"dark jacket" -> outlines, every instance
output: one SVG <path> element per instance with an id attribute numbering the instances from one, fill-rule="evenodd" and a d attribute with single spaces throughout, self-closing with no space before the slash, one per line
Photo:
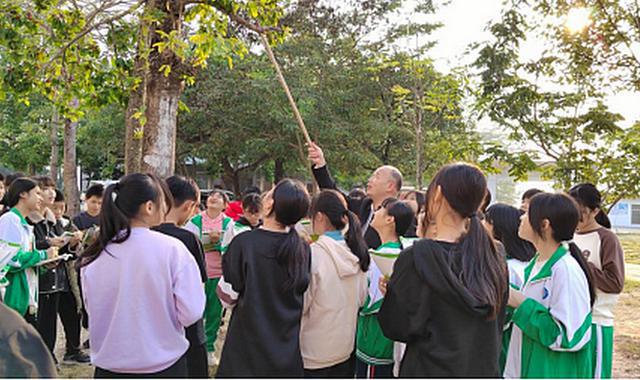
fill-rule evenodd
<path id="1" fill-rule="evenodd" d="M 340 191 L 337 186 L 328 169 L 327 165 L 319 168 L 313 168 L 313 173 L 316 181 L 321 189 L 330 189 Z M 364 227 L 372 216 L 373 211 L 372 206 L 373 201 L 368 197 L 356 200 L 359 205 L 359 211 L 356 213 L 362 226 Z M 377 231 L 368 225 L 367 228 L 363 230 L 365 240 L 369 248 L 376 249 L 381 245 L 381 241 Z M 347 200 L 350 210 L 354 209 L 353 201 L 345 194 L 343 194 Z"/>
<path id="2" fill-rule="evenodd" d="M 467 289 L 460 278 L 462 253 L 458 252 L 456 244 L 439 242 L 424 238 L 402 252 L 396 262 L 378 318 L 382 330 L 389 339 L 406 343 L 407 347 L 400 369 L 400 377 L 434 377 L 438 378 L 459 377 L 500 377 L 499 360 L 504 313 L 504 304 L 497 318 L 490 319 L 490 307 L 477 300 Z"/>
<path id="3" fill-rule="evenodd" d="M 64 261 L 60 261 L 55 268 L 49 269 L 44 266 L 40 266 L 39 285 L 39 293 L 44 294 L 66 291 L 70 290 L 66 267 Z M 35 238 L 36 249 L 43 250 L 50 248 L 50 244 L 46 239 L 60 236 L 64 233 L 64 229 L 60 223 L 52 221 L 46 218 L 38 219 L 32 215 L 27 217 L 27 221 L 33 225 Z M 59 251 L 59 256 L 68 252 L 68 246 L 64 246 Z"/>
<path id="4" fill-rule="evenodd" d="M 255 377 L 304 377 L 303 363 L 300 348 L 300 328 L 303 309 L 304 295 L 310 280 L 310 267 L 304 268 L 302 280 L 291 289 L 285 289 L 284 285 L 289 276 L 287 269 L 276 260 L 278 252 L 288 234 L 259 229 L 238 234 L 231 242 L 226 253 L 222 257 L 222 263 L 224 278 L 240 296 L 231 316 L 224 346 L 215 378 L 238 377 L 250 378 Z"/>
<path id="5" fill-rule="evenodd" d="M 25 319 L 18 314 L 0 302 L 0 378 L 51 378 L 58 377 L 53 359 L 48 349 L 45 345 L 37 331 L 24 320 Z"/>

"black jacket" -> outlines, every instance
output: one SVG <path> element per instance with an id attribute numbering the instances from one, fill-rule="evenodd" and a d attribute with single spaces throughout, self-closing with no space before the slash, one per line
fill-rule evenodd
<path id="1" fill-rule="evenodd" d="M 326 165 L 319 168 L 313 168 L 313 173 L 316 181 L 321 189 L 326 189 L 339 190 Z M 359 204 L 359 211 L 356 213 L 362 226 L 364 226 L 372 215 L 371 215 L 373 211 L 372 206 L 373 201 L 368 197 L 361 200 L 356 200 Z M 369 248 L 376 249 L 381 245 L 381 240 L 376 230 L 367 225 L 367 227 L 364 231 L 364 238 Z M 346 194 L 342 193 L 347 200 L 350 210 L 353 210 L 355 201 L 351 200 Z"/>
<path id="2" fill-rule="evenodd" d="M 440 242 L 425 239 L 417 242 L 410 248 L 403 251 L 396 262 L 378 318 L 381 327 L 385 336 L 395 341 L 405 342 L 407 346 L 400 370 L 400 377 L 434 377 L 438 378 L 459 377 L 500 377 L 499 360 L 505 304 L 496 319 L 489 319 L 490 307 L 477 300 L 465 287 L 460 278 L 462 253 L 457 252 L 457 244 Z"/>
<path id="3" fill-rule="evenodd" d="M 39 293 L 45 294 L 65 291 L 69 291 L 70 289 L 66 267 L 63 260 L 55 268 L 49 269 L 43 266 L 40 267 L 39 284 Z M 35 241 L 36 249 L 43 250 L 50 248 L 50 244 L 46 239 L 60 236 L 64 233 L 64 229 L 61 223 L 57 222 L 53 222 L 47 219 L 42 219 L 35 223 L 30 217 L 27 217 L 27 221 L 34 226 Z M 59 251 L 60 255 L 68 253 L 68 246 L 64 246 Z"/>

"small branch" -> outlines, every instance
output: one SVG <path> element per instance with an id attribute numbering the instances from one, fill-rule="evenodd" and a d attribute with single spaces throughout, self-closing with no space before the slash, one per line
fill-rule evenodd
<path id="1" fill-rule="evenodd" d="M 136 11 L 146 0 L 138 0 L 138 2 L 127 10 L 105 19 L 95 24 L 89 26 L 84 29 L 70 41 L 61 48 L 45 65 L 42 70 L 44 71 L 56 60 L 60 57 L 65 55 L 67 50 L 86 35 L 100 26 L 110 23 L 128 15 Z M 92 20 L 95 16 L 95 14 L 89 16 Z"/>

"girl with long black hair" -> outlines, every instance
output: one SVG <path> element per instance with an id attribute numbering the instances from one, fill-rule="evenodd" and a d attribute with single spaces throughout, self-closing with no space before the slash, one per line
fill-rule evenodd
<path id="1" fill-rule="evenodd" d="M 572 241 L 579 219 L 578 209 L 574 201 L 565 194 L 540 193 L 531 198 L 527 212 L 522 216 L 519 235 L 533 244 L 538 252 L 525 269 L 524 281 L 519 290 L 510 287 L 509 305 L 515 309 L 512 319 L 514 325 L 511 337 L 504 375 L 508 378 L 588 378 L 593 376 L 591 369 L 591 352 L 589 345 L 591 334 L 591 309 L 596 295 L 589 268 L 580 250 Z"/>
<path id="2" fill-rule="evenodd" d="M 486 178 L 477 167 L 463 163 L 443 166 L 432 180 L 427 193 L 427 220 L 422 224 L 432 238 L 421 239 L 401 253 L 395 264 L 378 318 L 385 336 L 390 339 L 406 343 L 406 351 L 400 367 L 399 377 L 500 377 L 499 362 L 503 317 L 507 291 L 507 271 L 504 259 L 498 254 L 491 238 L 476 214 L 486 194 Z"/>
<path id="3" fill-rule="evenodd" d="M 187 377 L 186 353 L 190 344 L 185 336 L 185 328 L 202 318 L 205 304 L 205 296 L 197 263 L 184 244 L 175 238 L 149 229 L 160 224 L 173 201 L 164 181 L 151 174 L 134 173 L 126 176 L 106 189 L 100 215 L 100 229 L 98 239 L 83 252 L 80 262 L 84 301 L 89 317 L 91 358 L 96 377 Z"/>
<path id="4" fill-rule="evenodd" d="M 594 378 L 611 378 L 614 331 L 614 310 L 619 296 L 623 289 L 625 274 L 624 253 L 621 245 L 616 235 L 610 230 L 611 224 L 607 216 L 602 209 L 602 198 L 600 193 L 593 184 L 585 183 L 574 186 L 569 193 L 578 204 L 580 213 L 580 221 L 573 239 L 582 252 L 592 273 L 597 296 L 592 312 L 593 323 L 592 328 L 592 345 L 595 361 L 592 363 L 594 367 L 593 374 Z"/>
<path id="5" fill-rule="evenodd" d="M 314 197 L 310 213 L 314 232 L 320 237 L 311 245 L 312 256 L 310 285 L 305 295 L 301 332 L 301 348 L 306 377 L 329 377 L 348 378 L 354 376 L 355 364 L 352 354 L 354 349 L 358 309 L 365 303 L 367 292 L 367 278 L 366 273 L 369 268 L 370 258 L 357 216 L 348 210 L 345 198 L 334 190 L 324 190 Z"/>
<path id="6" fill-rule="evenodd" d="M 506 255 L 506 259 L 509 272 L 509 281 L 510 285 L 520 287 L 524 280 L 524 269 L 535 254 L 535 248 L 531 243 L 519 237 L 518 233 L 522 211 L 512 206 L 500 203 L 489 206 L 485 213 L 484 225 L 496 241 L 496 244 L 501 244 Z M 502 341 L 502 349 L 500 359 L 501 370 L 504 370 L 512 329 L 511 317 L 513 310 L 512 308 L 507 308 L 506 317 Z"/>
<path id="7" fill-rule="evenodd" d="M 232 314 L 216 377 L 300 377 L 304 375 L 302 355 L 300 349 L 300 323 L 302 316 L 304 295 L 310 280 L 310 248 L 300 237 L 293 226 L 308 214 L 310 202 L 309 195 L 301 183 L 286 178 L 277 184 L 273 190 L 266 195 L 263 204 L 265 217 L 262 227 L 241 234 L 234 238 L 222 258 L 223 277 L 240 296 Z"/>

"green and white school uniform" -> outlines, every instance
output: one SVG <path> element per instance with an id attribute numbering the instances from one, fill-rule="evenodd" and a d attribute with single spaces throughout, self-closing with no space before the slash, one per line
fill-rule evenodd
<path id="1" fill-rule="evenodd" d="M 610 230 L 602 228 L 585 233 L 576 233 L 573 240 L 591 265 L 592 276 L 596 290 L 596 299 L 592 309 L 593 322 L 592 329 L 592 350 L 593 370 L 592 377 L 597 378 L 611 378 L 612 374 L 613 343 L 614 329 L 614 309 L 624 285 L 624 254 L 617 236 Z"/>
<path id="2" fill-rule="evenodd" d="M 20 248 L 3 269 L 6 275 L 3 303 L 23 315 L 36 313 L 38 302 L 38 270 L 36 266 L 40 261 L 46 259 L 46 251 L 35 249 L 35 239 L 32 226 L 28 224 L 24 217 L 15 207 L 0 217 L 0 240 L 10 243 L 20 245 Z"/>
<path id="3" fill-rule="evenodd" d="M 184 228 L 194 233 L 199 238 L 203 245 L 207 275 L 208 279 L 205 284 L 206 303 L 204 317 L 206 341 L 206 347 L 208 352 L 214 352 L 219 329 L 222 321 L 222 312 L 223 306 L 217 294 L 216 289 L 222 275 L 221 255 L 222 251 L 221 241 L 226 231 L 234 221 L 229 217 L 221 213 L 222 220 L 220 224 L 220 239 L 216 242 L 212 242 L 209 236 L 205 232 L 209 230 L 208 224 L 216 224 L 216 228 L 219 223 L 214 223 L 211 219 L 205 220 L 204 212 L 193 217 Z"/>
<path id="4" fill-rule="evenodd" d="M 567 245 L 562 244 L 546 262 L 539 262 L 539 256 L 535 257 L 525 269 L 523 285 L 521 291 L 527 298 L 514 312 L 512 318 L 513 326 L 504 375 L 508 378 L 591 378 L 591 353 L 590 349 L 591 329 L 591 315 L 590 298 L 587 278 L 576 260 L 569 254 Z"/>
<path id="5" fill-rule="evenodd" d="M 219 298 L 224 308 L 232 309 L 237 301 L 239 296 L 239 294 L 233 290 L 232 285 L 225 281 L 224 277 L 223 275 L 217 285 L 218 291 L 223 294 Z M 234 238 L 242 233 L 253 230 L 251 226 L 242 223 L 242 218 L 235 222 L 231 227 L 227 228 L 223 236 L 221 247 L 223 255 L 225 253 Z"/>
<path id="6" fill-rule="evenodd" d="M 524 272 L 528 262 L 521 261 L 514 258 L 507 258 L 507 264 L 509 275 L 509 286 L 517 290 L 521 289 L 524 282 Z M 500 358 L 500 367 L 501 371 L 504 371 L 513 326 L 512 317 L 514 309 L 508 305 L 506 308 L 505 318 L 503 327 L 502 348 Z"/>
<path id="7" fill-rule="evenodd" d="M 234 237 L 244 232 L 251 231 L 252 227 L 249 225 L 244 224 L 239 220 L 232 224 L 229 228 L 226 228 L 224 234 L 222 238 L 221 247 L 221 252 L 224 254 Z"/>
<path id="8" fill-rule="evenodd" d="M 369 269 L 367 273 L 369 285 L 367 300 L 364 307 L 360 309 L 358 320 L 356 336 L 356 357 L 369 365 L 390 365 L 394 363 L 394 345 L 392 341 L 385 337 L 378 322 L 377 316 L 383 301 L 383 294 L 380 292 L 378 284 L 380 279 L 383 275 L 372 259 Z M 389 242 L 383 244 L 371 254 L 382 254 L 399 255 L 402 249 L 400 242 Z"/>

